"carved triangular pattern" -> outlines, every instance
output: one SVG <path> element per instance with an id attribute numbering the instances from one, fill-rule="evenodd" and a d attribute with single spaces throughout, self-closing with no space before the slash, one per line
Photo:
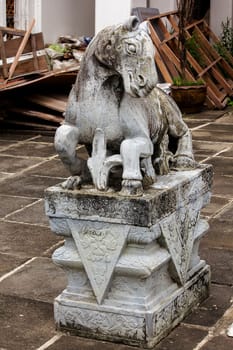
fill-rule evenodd
<path id="1" fill-rule="evenodd" d="M 181 209 L 177 218 L 176 213 L 167 218 L 162 222 L 160 224 L 162 235 L 164 239 L 168 250 L 171 255 L 172 262 L 174 267 L 178 278 L 178 282 L 183 285 L 186 282 L 188 270 L 190 263 L 194 240 L 194 233 L 197 222 L 198 221 L 199 213 L 191 208 L 187 209 L 184 208 L 182 213 Z"/>
<path id="2" fill-rule="evenodd" d="M 109 227 L 96 228 L 88 226 L 83 226 L 80 230 L 80 225 L 69 219 L 68 223 L 83 264 L 93 290 L 99 304 L 101 304 L 106 294 L 117 262 L 126 243 L 128 232 L 129 230 L 127 226 L 123 227 L 118 225 L 112 225 Z"/>

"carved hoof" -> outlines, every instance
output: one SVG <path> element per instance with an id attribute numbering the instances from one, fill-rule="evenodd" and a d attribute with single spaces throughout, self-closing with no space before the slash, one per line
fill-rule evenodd
<path id="1" fill-rule="evenodd" d="M 197 167 L 198 165 L 198 163 L 194 160 L 191 158 L 187 156 L 181 155 L 182 156 L 177 156 L 173 158 L 171 166 L 171 169 L 178 170 L 180 170 L 185 169 L 183 170 L 193 169 Z"/>
<path id="2" fill-rule="evenodd" d="M 123 180 L 122 183 L 122 188 L 120 192 L 119 191 L 119 195 L 124 196 L 140 196 L 143 194 L 143 190 L 142 183 L 140 180 Z"/>
<path id="3" fill-rule="evenodd" d="M 143 188 L 145 189 L 149 187 L 156 182 L 156 178 L 155 177 L 151 177 L 146 175 L 143 177 Z"/>
<path id="4" fill-rule="evenodd" d="M 61 184 L 61 187 L 64 189 L 73 190 L 82 188 L 81 187 L 81 177 L 79 176 L 72 176 L 70 177 L 65 181 Z"/>

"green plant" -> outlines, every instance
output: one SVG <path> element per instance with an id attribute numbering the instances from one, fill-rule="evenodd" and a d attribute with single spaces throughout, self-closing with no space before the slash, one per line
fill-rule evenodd
<path id="1" fill-rule="evenodd" d="M 48 47 L 51 49 L 57 52 L 57 53 L 61 53 L 62 54 L 67 52 L 68 51 L 67 48 L 66 48 L 59 44 L 52 44 Z"/>
<path id="2" fill-rule="evenodd" d="M 222 32 L 220 36 L 220 41 L 216 43 L 213 45 L 214 49 L 218 52 L 218 54 L 222 57 L 232 66 L 232 61 L 231 57 L 233 54 L 233 29 L 230 23 L 230 21 L 227 17 L 226 23 L 222 22 Z"/>
<path id="3" fill-rule="evenodd" d="M 173 80 L 173 85 L 178 86 L 198 86 L 203 85 L 205 84 L 203 80 L 201 79 L 196 80 L 198 81 L 192 81 L 185 79 L 184 79 L 180 76 L 176 77 L 174 77 Z"/>
<path id="4" fill-rule="evenodd" d="M 179 21 L 178 26 L 178 44 L 180 60 L 181 77 L 184 81 L 186 77 L 186 75 L 187 59 L 186 37 L 185 28 L 188 24 L 191 18 L 194 6 L 194 0 L 177 0 L 177 5 Z"/>
<path id="5" fill-rule="evenodd" d="M 227 104 L 229 106 L 233 106 L 233 99 L 229 98 Z"/>
<path id="6" fill-rule="evenodd" d="M 224 48 L 225 47 L 232 55 L 233 53 L 233 29 L 231 24 L 231 20 L 227 17 L 226 22 L 222 22 L 221 24 L 222 28 L 222 32 L 220 38 L 220 40 Z"/>
<path id="7" fill-rule="evenodd" d="M 187 39 L 185 44 L 186 48 L 192 56 L 199 64 L 202 68 L 203 67 L 205 66 L 205 62 L 203 59 L 203 58 L 200 53 L 200 46 L 198 43 L 198 37 L 196 33 L 194 32 L 191 37 Z"/>

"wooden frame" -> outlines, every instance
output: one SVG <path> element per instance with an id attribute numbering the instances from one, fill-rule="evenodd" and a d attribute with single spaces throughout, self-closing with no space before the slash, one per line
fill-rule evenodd
<path id="1" fill-rule="evenodd" d="M 5 81 L 9 79 L 21 76 L 32 74 L 45 72 L 49 70 L 49 68 L 45 52 L 43 52 L 44 48 L 44 42 L 42 33 L 31 34 L 27 31 L 14 29 L 6 27 L 0 27 L 0 57 L 1 61 L 0 70 L 0 80 Z M 13 61 L 14 65 L 9 62 L 10 57 Z M 24 55 L 25 55 L 25 59 L 18 59 Z M 13 37 L 10 39 L 6 39 L 7 36 Z"/>
<path id="2" fill-rule="evenodd" d="M 197 36 L 197 47 L 199 59 L 193 56 L 190 50 L 187 47 L 187 55 L 188 67 L 186 73 L 188 80 L 194 81 L 201 78 L 207 85 L 207 103 L 209 107 L 221 109 L 225 107 L 229 96 L 233 96 L 233 59 L 231 55 L 227 53 L 227 60 L 219 55 L 213 45 L 220 44 L 220 42 L 203 19 L 190 24 L 185 29 L 187 39 Z M 157 49 L 155 60 L 163 77 L 166 82 L 172 83 L 174 77 L 179 76 L 181 72 L 178 45 L 178 13 L 174 11 L 155 16 L 148 19 L 152 39 Z"/>

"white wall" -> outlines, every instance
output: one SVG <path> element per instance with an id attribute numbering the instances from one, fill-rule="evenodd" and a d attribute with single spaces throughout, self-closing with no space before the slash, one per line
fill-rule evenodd
<path id="1" fill-rule="evenodd" d="M 169 12 L 175 10 L 176 8 L 176 0 L 150 0 L 150 7 L 154 8 L 158 8 L 161 14 L 162 13 Z"/>
<path id="2" fill-rule="evenodd" d="M 5 26 L 6 24 L 6 0 L 0 0 L 0 26 Z"/>
<path id="3" fill-rule="evenodd" d="M 109 25 L 116 24 L 122 22 L 127 19 L 130 15 L 132 7 L 146 7 L 147 1 L 145 0 L 119 0 L 115 1 L 111 0 L 95 0 L 95 33 L 96 33 L 105 27 Z M 176 8 L 176 0 L 150 0 L 150 7 L 158 8 L 161 13 L 171 11 Z"/>
<path id="4" fill-rule="evenodd" d="M 42 0 L 42 4 L 41 9 L 42 13 L 41 18 L 41 27 L 44 37 L 45 43 L 55 42 L 59 35 L 90 36 L 94 36 L 95 6 L 95 0 Z"/>
<path id="5" fill-rule="evenodd" d="M 176 0 L 150 0 L 149 3 L 149 7 L 154 8 L 158 8 L 160 12 L 161 13 L 171 11 L 175 9 L 176 7 Z M 132 0 L 131 2 L 131 6 L 134 7 L 146 7 L 147 3 L 147 1 L 145 0 Z"/>
<path id="6" fill-rule="evenodd" d="M 145 0 L 131 0 L 131 6 L 132 8 L 139 7 L 146 7 L 147 1 Z"/>
<path id="7" fill-rule="evenodd" d="M 109 25 L 117 24 L 123 22 L 129 17 L 131 10 L 131 0 L 95 0 L 95 33 L 99 32 L 100 30 Z"/>
<path id="8" fill-rule="evenodd" d="M 233 7 L 232 0 L 226 0 L 222 1 L 216 0 L 211 0 L 210 3 L 210 27 L 218 37 L 220 35 L 222 30 L 221 25 L 222 22 L 226 22 L 227 17 L 232 20 L 233 12 Z"/>

